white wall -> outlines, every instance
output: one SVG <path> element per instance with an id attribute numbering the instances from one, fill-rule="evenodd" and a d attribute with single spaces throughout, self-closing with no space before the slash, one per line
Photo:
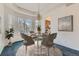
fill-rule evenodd
<path id="1" fill-rule="evenodd" d="M 6 44 L 6 40 L 4 38 L 4 5 L 2 4 L 0 4 L 0 12 L 1 22 L 0 20 L 1 24 L 0 22 L 1 28 L 0 26 L 1 31 L 0 36 L 0 54 L 2 50 Z"/>
<path id="2" fill-rule="evenodd" d="M 49 14 L 45 15 L 47 16 L 51 16 L 52 18 L 52 25 L 51 23 L 52 30 L 51 28 L 52 33 L 57 32 L 57 35 L 58 33 L 56 40 L 55 38 L 55 43 L 68 47 L 72 48 L 73 49 L 79 50 L 79 4 L 73 4 L 73 5 L 66 7 L 68 6 L 63 6 L 56 9 L 55 10 L 51 10 Z M 68 16 L 69 15 L 73 15 L 73 32 L 59 32 L 58 29 L 58 18 L 66 16 Z"/>

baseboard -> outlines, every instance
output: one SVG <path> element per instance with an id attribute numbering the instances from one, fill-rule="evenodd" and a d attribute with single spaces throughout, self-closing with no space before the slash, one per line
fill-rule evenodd
<path id="1" fill-rule="evenodd" d="M 68 47 L 66 47 L 62 45 L 56 44 L 55 42 L 55 46 L 61 49 L 63 53 L 64 56 L 79 56 L 79 51 L 72 49 Z"/>

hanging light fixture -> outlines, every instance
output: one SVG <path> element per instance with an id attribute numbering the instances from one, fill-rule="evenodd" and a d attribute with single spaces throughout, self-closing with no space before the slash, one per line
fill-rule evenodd
<path id="1" fill-rule="evenodd" d="M 40 4 L 38 4 L 38 14 L 37 15 L 38 25 L 37 29 L 39 34 L 41 33 L 41 20 L 40 9 Z"/>
<path id="2" fill-rule="evenodd" d="M 40 9 L 40 4 L 38 4 L 38 8 L 37 19 L 40 20 L 41 20 Z"/>

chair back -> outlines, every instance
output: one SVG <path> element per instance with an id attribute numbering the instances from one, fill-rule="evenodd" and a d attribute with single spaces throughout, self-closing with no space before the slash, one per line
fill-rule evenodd
<path id="1" fill-rule="evenodd" d="M 30 45 L 34 44 L 34 42 L 31 36 L 29 36 L 23 33 L 21 33 L 22 38 L 23 38 L 26 42 L 27 40 L 26 45 Z"/>
<path id="2" fill-rule="evenodd" d="M 49 34 L 48 37 L 48 41 L 49 39 L 52 43 L 53 42 L 57 35 L 57 33 L 52 33 L 54 34 Z"/>
<path id="3" fill-rule="evenodd" d="M 55 37 L 56 39 L 57 33 L 52 33 L 54 34 L 49 34 L 48 36 L 44 37 L 44 39 L 42 43 L 42 45 L 46 46 L 47 47 L 52 47 L 54 43 L 53 44 Z"/>

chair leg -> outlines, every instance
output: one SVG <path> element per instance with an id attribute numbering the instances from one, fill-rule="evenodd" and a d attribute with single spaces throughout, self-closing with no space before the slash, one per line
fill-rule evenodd
<path id="1" fill-rule="evenodd" d="M 26 50 L 26 55 L 27 53 L 27 46 L 25 46 Z"/>
<path id="2" fill-rule="evenodd" d="M 56 56 L 56 52 L 55 47 L 53 47 L 54 55 L 55 56 Z"/>
<path id="3" fill-rule="evenodd" d="M 48 57 L 49 55 L 49 48 L 47 48 L 48 50 Z"/>

